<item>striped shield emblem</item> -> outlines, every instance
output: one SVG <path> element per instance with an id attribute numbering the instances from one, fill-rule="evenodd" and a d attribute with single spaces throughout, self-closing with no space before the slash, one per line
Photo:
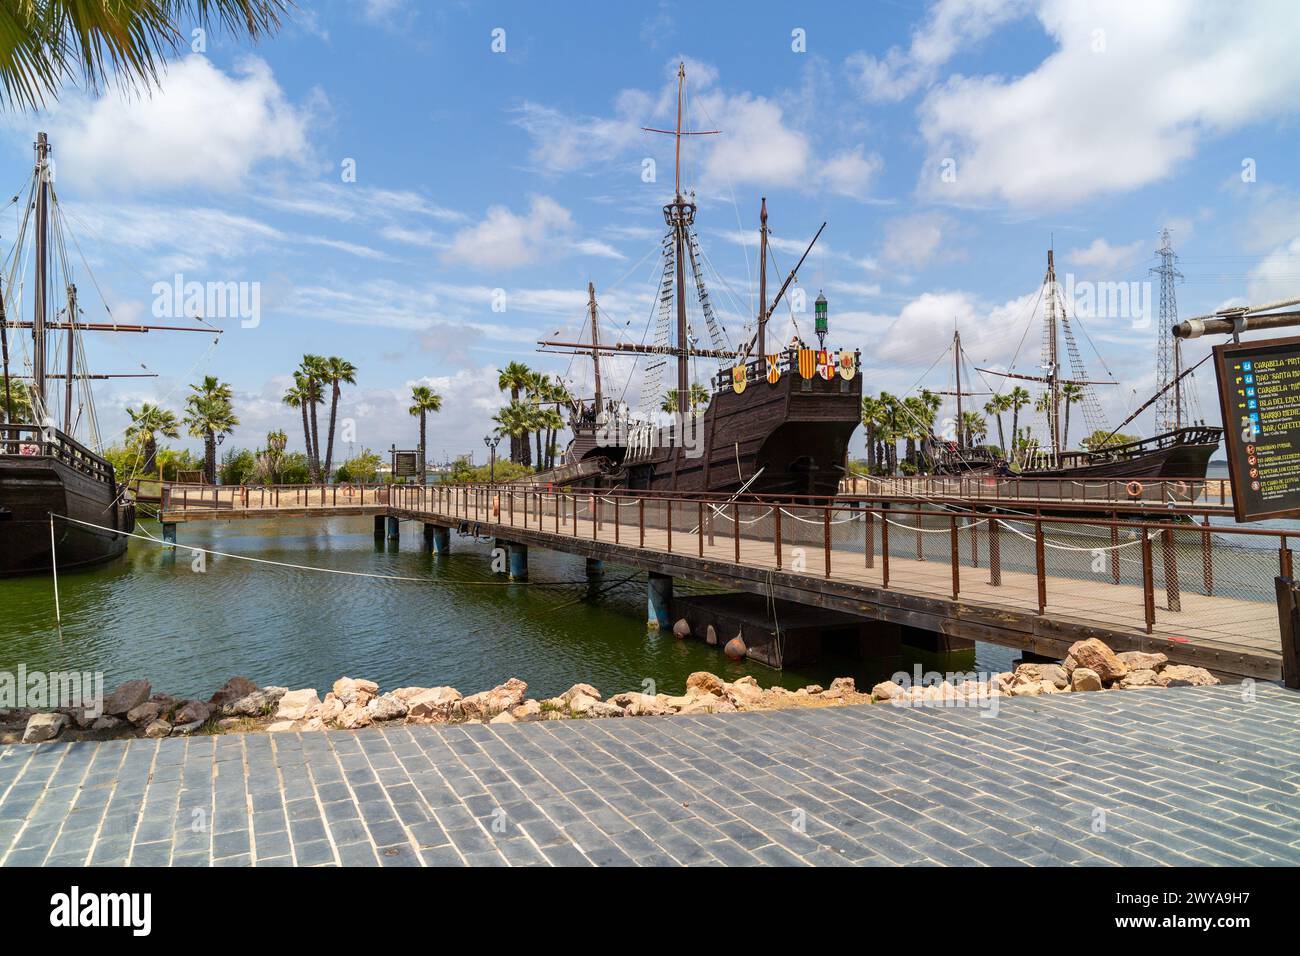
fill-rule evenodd
<path id="1" fill-rule="evenodd" d="M 779 354 L 770 354 L 766 356 L 767 360 L 767 381 L 773 385 L 777 384 L 780 378 Z"/>
<path id="2" fill-rule="evenodd" d="M 743 393 L 747 385 L 746 374 L 746 366 L 743 364 L 732 367 L 733 385 L 734 391 L 738 394 Z"/>
<path id="3" fill-rule="evenodd" d="M 823 379 L 830 380 L 834 378 L 835 374 L 835 364 L 830 357 L 830 353 L 826 350 L 819 350 L 817 353 L 817 370 Z"/>
<path id="4" fill-rule="evenodd" d="M 814 377 L 816 373 L 816 354 L 814 350 L 808 349 L 800 349 L 798 353 L 799 374 L 805 379 L 810 379 Z"/>
<path id="5" fill-rule="evenodd" d="M 842 378 L 847 381 L 852 380 L 856 372 L 856 358 L 854 353 L 847 350 L 840 352 L 839 363 L 839 372 Z"/>

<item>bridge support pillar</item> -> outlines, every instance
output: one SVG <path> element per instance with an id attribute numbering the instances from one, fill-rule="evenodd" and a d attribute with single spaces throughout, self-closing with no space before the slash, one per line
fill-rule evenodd
<path id="1" fill-rule="evenodd" d="M 673 592 L 673 580 L 671 576 L 650 572 L 648 580 L 648 614 L 647 627 L 652 630 L 668 629 L 672 626 L 671 615 L 671 607 Z"/>
<path id="2" fill-rule="evenodd" d="M 383 538 L 385 533 L 386 516 L 382 515 L 376 515 L 373 520 L 374 526 L 374 536 L 377 540 Z"/>
<path id="3" fill-rule="evenodd" d="M 513 581 L 528 581 L 528 549 L 526 545 L 511 542 L 508 547 L 509 563 L 509 578 Z"/>
<path id="4" fill-rule="evenodd" d="M 167 522 L 162 525 L 163 540 L 168 543 L 175 544 L 177 540 L 177 524 L 172 522 Z"/>
<path id="5" fill-rule="evenodd" d="M 395 517 L 390 516 L 386 518 L 387 528 L 387 532 L 386 536 L 389 541 L 397 541 L 399 538 L 399 519 Z"/>
<path id="6" fill-rule="evenodd" d="M 592 558 L 586 558 L 586 576 L 589 581 L 598 581 L 604 577 L 604 565 L 603 560 Z"/>
<path id="7" fill-rule="evenodd" d="M 423 527 L 424 545 L 426 551 L 431 551 L 437 555 L 447 555 L 450 551 L 450 528 L 430 523 L 425 523 Z"/>

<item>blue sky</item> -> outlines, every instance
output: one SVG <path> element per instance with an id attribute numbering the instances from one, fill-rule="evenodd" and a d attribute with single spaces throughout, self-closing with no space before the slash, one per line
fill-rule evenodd
<path id="1" fill-rule="evenodd" d="M 155 282 L 258 282 L 261 310 L 256 328 L 228 319 L 218 345 L 202 334 L 87 335 L 96 371 L 158 371 L 160 378 L 105 382 L 96 395 L 104 437 L 121 432 L 124 406 L 152 399 L 179 410 L 187 382 L 209 373 L 231 382 L 242 423 L 230 443 L 254 446 L 275 426 L 302 445 L 297 419 L 279 400 L 303 352 L 343 355 L 361 370 L 339 413 L 355 422 L 355 448 L 413 444 L 417 424 L 405 412 L 411 384 L 432 383 L 446 403 L 430 425 L 431 456 L 476 451 L 497 407 L 496 368 L 513 359 L 571 377 L 579 391 L 590 374 L 583 363 L 535 353 L 537 337 L 578 332 L 590 279 L 600 294 L 606 335 L 641 340 L 654 292 L 662 204 L 672 193 L 672 140 L 638 128 L 671 125 L 676 63 L 688 63 L 688 125 L 723 131 L 687 142 L 684 173 L 700 204 L 697 222 L 714 303 L 735 342 L 754 312 L 758 200 L 767 195 L 777 266 L 786 271 L 823 219 L 830 224 L 799 277 L 809 301 L 826 291 L 834 346 L 862 348 L 867 391 L 947 387 L 947 365 L 932 370 L 958 323 L 974 364 L 1037 373 L 1039 331 L 1030 318 L 1051 242 L 1060 275 L 1079 282 L 1148 282 L 1161 228 L 1170 227 L 1186 279 L 1177 290 L 1181 317 L 1300 290 L 1300 187 L 1296 169 L 1300 26 L 1286 4 L 938 1 L 859 4 L 691 4 L 418 4 L 410 0 L 303 4 L 280 35 L 251 48 L 209 35 L 204 51 L 178 58 L 151 96 L 68 92 L 45 116 L 7 116 L 1 176 L 12 196 L 28 174 L 33 131 L 50 131 L 67 219 L 115 318 L 154 322 Z M 1119 386 L 1100 390 L 1112 425 L 1148 396 L 1154 380 L 1155 324 L 1148 315 L 1078 317 Z M 86 320 L 103 319 L 106 309 L 79 263 L 74 267 Z M 619 364 L 606 377 L 635 396 L 641 373 Z M 1207 417 L 1218 421 L 1208 374 L 1197 385 Z M 15 233 L 11 209 L 0 220 L 6 250 Z M 1106 373 L 1087 343 L 1083 356 L 1097 378 Z M 774 334 L 789 337 L 790 314 L 774 317 Z M 493 52 L 493 30 L 504 30 L 504 52 Z M 1149 435 L 1149 413 L 1127 430 Z M 1192 342 L 1186 355 L 1194 362 L 1209 346 Z"/>

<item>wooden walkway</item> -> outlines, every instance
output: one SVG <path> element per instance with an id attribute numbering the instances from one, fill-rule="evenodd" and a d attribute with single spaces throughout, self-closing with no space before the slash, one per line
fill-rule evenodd
<path id="1" fill-rule="evenodd" d="M 1280 552 L 1265 547 L 1206 550 L 1204 583 L 1197 546 L 1167 545 L 1162 566 L 1160 532 L 1153 532 L 1155 557 L 1137 536 L 1114 545 L 1087 538 L 1078 546 L 1068 535 L 1091 526 L 1050 524 L 1037 542 L 1033 522 L 993 522 L 985 517 L 952 518 L 952 533 L 942 527 L 949 517 L 937 514 L 940 526 L 919 531 L 895 511 L 827 511 L 825 522 L 760 503 L 741 507 L 737 535 L 730 508 L 689 501 L 598 498 L 593 516 L 591 494 L 539 493 L 495 495 L 498 514 L 487 494 L 431 489 L 365 489 L 364 494 L 326 489 L 279 495 L 278 505 L 256 490 L 245 496 L 236 489 L 211 489 L 216 497 L 163 508 L 162 521 L 370 514 L 443 526 L 513 543 L 584 555 L 660 574 L 683 577 L 974 640 L 981 640 L 1060 658 L 1075 640 L 1096 635 L 1120 650 L 1163 651 L 1175 662 L 1199 664 L 1225 676 L 1275 680 L 1282 674 L 1277 606 L 1271 598 Z M 1177 534 L 1201 539 L 1198 527 L 1182 527 Z M 702 534 L 698 516 L 707 515 Z"/>

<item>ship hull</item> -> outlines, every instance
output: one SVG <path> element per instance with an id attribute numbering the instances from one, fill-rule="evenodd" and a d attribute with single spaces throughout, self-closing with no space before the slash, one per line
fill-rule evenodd
<path id="1" fill-rule="evenodd" d="M 93 566 L 122 556 L 129 540 L 123 532 L 133 531 L 133 507 L 118 501 L 115 486 L 89 476 L 55 458 L 40 456 L 0 456 L 0 577 L 52 572 L 51 541 L 59 571 Z M 59 520 L 60 515 L 98 527 Z M 51 514 L 55 515 L 53 540 L 51 534 Z"/>

